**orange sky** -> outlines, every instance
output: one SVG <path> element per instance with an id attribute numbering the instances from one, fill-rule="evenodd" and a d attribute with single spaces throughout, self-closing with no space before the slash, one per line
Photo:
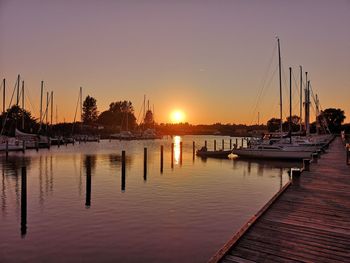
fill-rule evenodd
<path id="1" fill-rule="evenodd" d="M 350 73 L 350 45 L 350 3 L 346 1 L 305 1 L 267 1 L 263 4 L 259 1 L 188 1 L 184 2 L 144 1 L 76 1 L 72 2 L 58 1 L 52 3 L 32 0 L 24 1 L 0 1 L 0 72 L 8 81 L 8 103 L 18 72 L 22 75 L 26 85 L 28 109 L 38 116 L 40 81 L 44 79 L 47 90 L 54 90 L 58 113 L 58 121 L 69 121 L 73 119 L 80 85 L 84 94 L 94 96 L 97 100 L 99 111 L 107 109 L 110 102 L 120 100 L 131 100 L 135 107 L 135 115 L 138 117 L 145 93 L 155 108 L 156 122 L 168 122 L 171 111 L 178 108 L 186 114 L 186 121 L 193 123 L 256 123 L 260 111 L 260 122 L 265 122 L 270 118 L 279 114 L 278 85 L 277 73 L 273 74 L 277 66 L 276 47 L 276 34 L 281 38 L 282 59 L 284 70 L 284 101 L 288 100 L 287 70 L 292 65 L 296 80 L 293 90 L 293 105 L 295 113 L 299 112 L 299 97 L 297 84 L 299 80 L 299 65 L 309 72 L 313 89 L 318 94 L 323 108 L 338 107 L 350 115 Z M 284 103 L 284 117 L 288 112 L 288 104 Z"/>

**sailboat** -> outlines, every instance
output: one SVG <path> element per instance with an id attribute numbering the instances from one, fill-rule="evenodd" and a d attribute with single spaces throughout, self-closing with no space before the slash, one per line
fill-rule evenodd
<path id="1" fill-rule="evenodd" d="M 271 139 L 271 138 L 265 141 L 264 140 L 254 144 L 247 148 L 236 148 L 232 150 L 232 153 L 237 155 L 241 157 L 256 158 L 264 158 L 283 159 L 294 160 L 299 159 L 310 158 L 313 153 L 320 149 L 314 144 L 308 143 L 305 140 L 302 145 L 294 140 L 294 142 L 292 138 L 291 124 L 292 106 L 291 100 L 292 96 L 291 94 L 292 86 L 292 70 L 293 69 L 289 68 L 290 74 L 290 108 L 289 131 L 288 135 L 290 140 L 286 140 L 283 135 L 282 124 L 282 90 L 281 67 L 281 63 L 280 42 L 277 38 L 278 44 L 278 51 L 279 73 L 280 106 L 280 130 L 279 132 L 280 138 Z"/>

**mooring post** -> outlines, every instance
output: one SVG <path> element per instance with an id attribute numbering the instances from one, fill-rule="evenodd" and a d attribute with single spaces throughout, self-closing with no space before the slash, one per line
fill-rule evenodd
<path id="1" fill-rule="evenodd" d="M 222 150 L 224 150 L 224 139 L 222 139 Z"/>
<path id="2" fill-rule="evenodd" d="M 22 142 L 22 152 L 25 153 L 26 148 L 26 144 L 24 139 Z"/>
<path id="3" fill-rule="evenodd" d="M 37 139 L 35 142 L 36 151 L 39 151 L 39 143 Z"/>
<path id="4" fill-rule="evenodd" d="M 173 165 L 174 155 L 174 143 L 172 143 L 171 146 L 171 168 L 173 168 L 174 164 Z"/>
<path id="5" fill-rule="evenodd" d="M 22 167 L 21 170 L 21 235 L 23 238 L 26 234 L 27 228 L 27 178 L 26 167 Z"/>
<path id="6" fill-rule="evenodd" d="M 319 162 L 318 161 L 318 154 L 317 153 L 313 153 L 312 156 L 312 161 L 315 163 Z"/>
<path id="7" fill-rule="evenodd" d="M 205 139 L 205 148 L 207 148 L 207 141 Z"/>
<path id="8" fill-rule="evenodd" d="M 238 138 L 235 139 L 236 143 L 235 144 L 237 148 L 238 146 Z"/>
<path id="9" fill-rule="evenodd" d="M 90 207 L 91 203 L 91 156 L 86 156 L 85 164 L 86 166 L 86 200 L 85 205 L 87 208 Z"/>
<path id="10" fill-rule="evenodd" d="M 183 150 L 183 143 L 181 140 L 180 145 L 180 166 L 182 164 L 182 160 Z"/>
<path id="11" fill-rule="evenodd" d="M 232 139 L 230 139 L 230 150 L 232 150 Z"/>
<path id="12" fill-rule="evenodd" d="M 144 151 L 144 179 L 146 182 L 147 178 L 147 149 L 145 146 Z"/>
<path id="13" fill-rule="evenodd" d="M 243 148 L 244 143 L 244 139 L 242 137 L 241 142 L 241 148 Z"/>
<path id="14" fill-rule="evenodd" d="M 122 165 L 121 170 L 122 174 L 121 183 L 121 189 L 124 193 L 125 189 L 125 178 L 126 168 L 125 170 L 126 164 L 125 166 L 126 160 L 125 151 L 122 151 Z"/>
<path id="15" fill-rule="evenodd" d="M 346 164 L 349 165 L 350 150 L 350 145 L 348 144 L 346 144 Z"/>
<path id="16" fill-rule="evenodd" d="M 216 151 L 216 140 L 214 140 L 214 151 Z"/>
<path id="17" fill-rule="evenodd" d="M 310 159 L 303 159 L 303 170 L 306 171 L 310 171 Z"/>
<path id="18" fill-rule="evenodd" d="M 8 158 L 8 154 L 9 150 L 8 139 L 6 142 L 6 149 L 5 147 L 6 155 L 6 160 Z"/>
<path id="19" fill-rule="evenodd" d="M 300 181 L 301 170 L 298 168 L 291 168 L 290 173 L 290 174 L 292 178 L 292 183 L 298 185 L 299 185 Z"/>
<path id="20" fill-rule="evenodd" d="M 163 145 L 161 145 L 160 150 L 160 172 L 163 173 Z"/>

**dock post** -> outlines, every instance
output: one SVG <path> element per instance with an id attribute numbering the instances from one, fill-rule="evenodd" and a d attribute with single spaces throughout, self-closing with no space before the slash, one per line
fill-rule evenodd
<path id="1" fill-rule="evenodd" d="M 9 147 L 8 142 L 7 140 L 6 143 L 6 150 L 5 148 L 6 154 L 6 160 L 8 157 Z"/>
<path id="2" fill-rule="evenodd" d="M 195 158 L 195 141 L 193 141 L 193 146 L 192 144 L 193 148 L 193 161 Z"/>
<path id="3" fill-rule="evenodd" d="M 144 179 L 146 182 L 147 178 L 147 149 L 145 146 L 144 151 Z"/>
<path id="4" fill-rule="evenodd" d="M 303 170 L 306 171 L 310 171 L 310 159 L 303 159 Z"/>
<path id="5" fill-rule="evenodd" d="M 27 178 L 26 167 L 22 167 L 21 170 L 21 234 L 22 238 L 26 235 L 27 229 Z"/>
<path id="6" fill-rule="evenodd" d="M 224 139 L 222 139 L 222 150 L 224 150 Z"/>
<path id="7" fill-rule="evenodd" d="M 174 161 L 174 143 L 172 143 L 171 146 L 171 168 L 175 167 L 174 166 L 173 159 Z"/>
<path id="8" fill-rule="evenodd" d="M 205 148 L 207 148 L 207 141 L 205 139 Z"/>
<path id="9" fill-rule="evenodd" d="M 230 150 L 232 150 L 232 139 L 230 137 Z"/>
<path id="10" fill-rule="evenodd" d="M 235 144 L 237 149 L 238 145 L 238 138 L 236 138 L 235 140 L 236 142 Z"/>
<path id="11" fill-rule="evenodd" d="M 36 151 L 40 150 L 39 149 L 39 143 L 36 139 L 35 143 Z"/>
<path id="12" fill-rule="evenodd" d="M 89 208 L 91 205 L 91 156 L 86 156 L 86 161 L 85 159 L 86 165 L 86 197 L 85 204 L 86 208 Z"/>
<path id="13" fill-rule="evenodd" d="M 26 147 L 25 139 L 24 141 L 23 139 L 22 146 L 22 152 L 25 153 Z"/>
<path id="14" fill-rule="evenodd" d="M 214 140 L 214 151 L 216 151 L 216 140 Z"/>
<path id="15" fill-rule="evenodd" d="M 317 150 L 317 156 L 320 160 L 321 156 L 321 150 Z"/>
<path id="16" fill-rule="evenodd" d="M 312 161 L 315 163 L 319 162 L 318 161 L 318 154 L 317 153 L 313 153 L 312 156 Z"/>
<path id="17" fill-rule="evenodd" d="M 242 137 L 241 142 L 241 148 L 243 148 L 244 143 L 244 139 Z"/>
<path id="18" fill-rule="evenodd" d="M 299 185 L 300 181 L 301 170 L 298 168 L 291 168 L 290 173 L 290 174 L 292 178 L 292 183 L 298 185 Z"/>
<path id="19" fill-rule="evenodd" d="M 181 140 L 180 145 L 180 166 L 182 164 L 182 160 L 183 150 L 183 143 Z"/>
<path id="20" fill-rule="evenodd" d="M 349 165 L 350 150 L 350 144 L 346 144 L 346 164 Z"/>
<path id="21" fill-rule="evenodd" d="M 122 174 L 121 181 L 121 189 L 123 193 L 125 190 L 125 175 L 126 171 L 125 166 L 126 160 L 125 151 L 122 151 L 122 165 L 121 170 Z"/>
<path id="22" fill-rule="evenodd" d="M 161 145 L 160 150 L 160 172 L 163 173 L 163 145 Z"/>

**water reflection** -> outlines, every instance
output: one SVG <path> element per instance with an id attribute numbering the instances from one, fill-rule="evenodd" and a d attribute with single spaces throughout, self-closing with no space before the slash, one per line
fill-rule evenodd
<path id="1" fill-rule="evenodd" d="M 85 204 L 86 208 L 89 208 L 91 205 L 91 184 L 92 168 L 94 168 L 96 164 L 96 156 L 94 155 L 85 155 L 84 160 L 84 165 L 86 173 L 86 197 Z"/>
<path id="2" fill-rule="evenodd" d="M 181 137 L 179 136 L 174 136 L 173 140 L 174 142 L 174 156 L 175 164 L 179 164 L 180 162 L 180 147 Z"/>
<path id="3" fill-rule="evenodd" d="M 22 238 L 24 238 L 27 232 L 27 176 L 26 167 L 22 167 L 21 172 L 22 172 L 21 175 L 21 234 Z"/>

